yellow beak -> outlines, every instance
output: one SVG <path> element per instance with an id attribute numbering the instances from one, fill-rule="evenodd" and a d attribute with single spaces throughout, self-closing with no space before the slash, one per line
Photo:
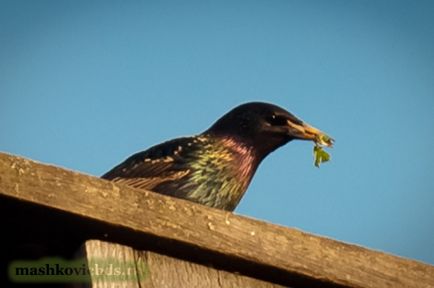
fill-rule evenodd
<path id="1" fill-rule="evenodd" d="M 298 139 L 305 140 L 310 140 L 322 146 L 325 146 L 330 147 L 333 145 L 334 139 L 329 136 L 320 130 L 316 128 L 305 123 L 299 124 L 294 123 L 289 120 L 287 122 L 290 129 L 290 133 Z"/>

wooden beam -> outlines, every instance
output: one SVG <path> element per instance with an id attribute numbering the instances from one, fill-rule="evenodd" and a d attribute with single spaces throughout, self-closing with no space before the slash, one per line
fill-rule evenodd
<path id="1" fill-rule="evenodd" d="M 127 246 L 96 240 L 90 240 L 85 242 L 82 248 L 89 267 L 99 264 L 99 270 L 105 269 L 113 274 L 112 270 L 117 270 L 119 274 L 131 276 L 115 281 L 116 287 L 128 287 L 147 288 L 170 287 L 185 288 L 196 287 L 221 288 L 228 287 L 282 288 L 285 287 L 238 274 L 237 274 L 199 264 L 189 262 L 150 251 L 139 251 Z M 113 276 L 102 273 L 96 276 L 94 272 L 91 279 L 93 288 L 107 287 L 107 283 L 113 283 Z M 109 264 L 113 265 L 113 259 L 116 259 L 115 266 L 110 268 Z"/>
<path id="2" fill-rule="evenodd" d="M 426 264 L 313 235 L 294 229 L 275 225 L 165 196 L 120 185 L 91 176 L 81 174 L 53 166 L 41 164 L 23 158 L 0 153 L 0 195 L 52 208 L 113 226 L 113 232 L 119 231 L 139 235 L 130 244 L 135 248 L 143 248 L 140 236 L 144 239 L 150 235 L 162 239 L 173 241 L 173 245 L 187 245 L 226 258 L 228 266 L 232 260 L 261 269 L 276 278 L 276 283 L 287 285 L 301 286 L 304 280 L 311 284 L 318 283 L 318 287 L 332 286 L 349 287 L 434 287 L 434 267 Z"/>

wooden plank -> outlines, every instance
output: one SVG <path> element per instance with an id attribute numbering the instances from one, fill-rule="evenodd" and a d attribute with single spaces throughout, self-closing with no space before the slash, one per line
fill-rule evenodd
<path id="1" fill-rule="evenodd" d="M 313 235 L 294 229 L 279 226 L 165 196 L 120 185 L 94 177 L 52 166 L 41 164 L 22 158 L 0 153 L 0 194 L 43 205 L 116 226 L 113 231 L 127 231 L 141 235 L 144 240 L 147 234 L 163 239 L 175 241 L 173 245 L 185 244 L 228 258 L 227 265 L 234 261 L 244 260 L 243 265 L 256 265 L 257 271 L 264 270 L 272 279 L 267 280 L 286 285 L 300 286 L 308 282 L 310 287 L 317 282 L 319 287 L 332 286 L 353 287 L 434 287 L 434 267 L 426 264 Z M 132 245 L 138 248 L 142 245 L 139 236 Z"/>
<path id="2" fill-rule="evenodd" d="M 143 258 L 138 257 L 136 251 L 130 247 L 96 240 L 90 240 L 85 242 L 79 255 L 84 255 L 87 262 L 87 266 L 92 269 L 90 280 L 91 280 L 89 287 L 97 288 L 108 287 L 153 288 L 152 284 L 149 280 L 149 273 L 147 269 L 147 266 Z M 123 274 L 125 278 L 118 278 L 117 274 Z M 145 270 L 141 268 L 145 266 Z"/>
<path id="3" fill-rule="evenodd" d="M 95 288 L 110 287 L 129 287 L 156 288 L 160 287 L 173 288 L 207 287 L 212 288 L 236 288 L 241 287 L 250 288 L 278 288 L 283 286 L 263 281 L 253 278 L 233 273 L 178 259 L 150 251 L 139 251 L 127 246 L 96 240 L 89 240 L 82 246 L 90 267 L 99 264 L 98 268 L 100 271 L 99 275 L 92 274 L 93 276 L 91 287 Z M 118 280 L 113 280 L 114 272 L 131 276 Z M 113 264 L 113 259 L 117 260 Z"/>

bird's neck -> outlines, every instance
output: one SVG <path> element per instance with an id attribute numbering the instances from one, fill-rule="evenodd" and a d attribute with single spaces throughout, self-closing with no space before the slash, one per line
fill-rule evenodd
<path id="1" fill-rule="evenodd" d="M 217 137 L 214 135 L 202 134 L 195 138 L 195 141 L 200 142 L 200 152 L 196 154 L 196 160 L 191 165 L 192 172 L 191 179 L 198 185 L 197 189 L 189 194 L 190 198 L 197 202 L 214 207 L 231 211 L 236 207 L 246 190 L 256 170 L 258 163 L 252 148 L 231 137 Z M 212 205 L 208 204 L 212 198 Z"/>
<path id="2" fill-rule="evenodd" d="M 218 143 L 226 150 L 230 151 L 234 159 L 232 160 L 234 165 L 236 165 L 234 168 L 237 173 L 236 173 L 240 180 L 249 182 L 253 175 L 257 167 L 256 156 L 252 148 L 241 143 L 235 139 L 230 137 L 222 137 Z"/>

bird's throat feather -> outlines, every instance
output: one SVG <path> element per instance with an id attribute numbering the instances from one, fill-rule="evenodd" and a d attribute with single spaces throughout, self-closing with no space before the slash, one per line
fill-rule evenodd
<path id="1" fill-rule="evenodd" d="M 235 207 L 238 203 L 246 190 L 256 168 L 252 150 L 231 138 L 224 138 L 214 142 L 209 142 L 204 140 L 203 147 L 196 157 L 198 157 L 191 166 L 192 169 L 191 180 L 197 184 L 198 188 L 192 191 L 189 196 L 199 202 L 205 203 L 210 202 L 214 202 L 223 207 L 230 203 L 230 207 Z"/>

